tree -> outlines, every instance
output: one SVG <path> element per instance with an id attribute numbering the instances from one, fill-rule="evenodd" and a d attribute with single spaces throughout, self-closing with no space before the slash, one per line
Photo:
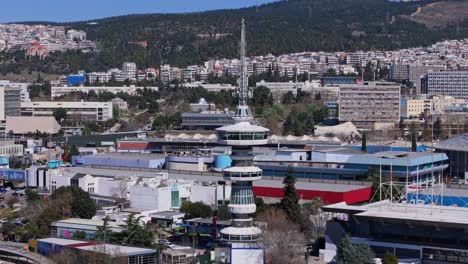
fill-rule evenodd
<path id="1" fill-rule="evenodd" d="M 375 255 L 370 248 L 366 245 L 359 244 L 359 245 L 354 244 L 348 236 L 345 236 L 339 243 L 337 247 L 337 253 L 335 259 L 338 264 L 371 264 L 375 263 L 374 259 Z"/>
<path id="2" fill-rule="evenodd" d="M 147 225 L 142 225 L 141 220 L 142 216 L 135 218 L 135 214 L 131 214 L 125 221 L 124 230 L 114 235 L 121 242 L 118 244 L 127 245 L 141 247 L 152 247 L 154 242 L 154 234 L 149 230 Z"/>
<path id="3" fill-rule="evenodd" d="M 260 107 L 268 105 L 269 106 L 273 105 L 273 97 L 270 91 L 267 87 L 261 86 L 257 87 L 256 86 L 253 90 L 252 102 L 254 106 L 259 107 Z"/>
<path id="4" fill-rule="evenodd" d="M 120 115 L 120 110 L 118 106 L 117 105 L 113 105 L 113 117 L 114 119 L 118 119 Z"/>
<path id="5" fill-rule="evenodd" d="M 62 121 L 66 119 L 67 115 L 67 110 L 63 108 L 57 108 L 59 109 L 55 109 L 53 113 L 54 118 L 58 121 L 56 122 L 62 123 Z"/>
<path id="6" fill-rule="evenodd" d="M 382 264 L 398 264 L 398 258 L 391 253 L 392 252 L 388 251 L 384 254 L 382 261 Z"/>
<path id="7" fill-rule="evenodd" d="M 301 209 L 299 205 L 299 199 L 297 195 L 295 186 L 296 180 L 296 176 L 295 178 L 293 167 L 289 166 L 283 181 L 284 186 L 283 191 L 284 195 L 280 202 L 279 207 L 284 210 L 290 221 L 297 224 L 302 225 L 302 220 Z"/>
<path id="8" fill-rule="evenodd" d="M 37 228 L 38 228 L 37 233 L 37 237 L 41 238 L 48 237 L 50 232 L 49 231 L 49 227 L 52 222 L 57 221 L 62 219 L 62 213 L 55 207 L 50 206 L 52 207 L 47 207 L 39 216 L 36 222 Z"/>
<path id="9" fill-rule="evenodd" d="M 111 229 L 109 227 L 108 220 L 109 222 L 109 218 L 107 215 L 103 220 L 103 225 L 98 227 L 97 226 L 97 230 L 95 234 L 95 239 L 99 241 L 101 241 L 105 243 L 111 240 L 112 234 L 113 233 Z"/>
<path id="10" fill-rule="evenodd" d="M 71 162 L 73 156 L 79 156 L 80 154 L 79 150 L 78 149 L 75 144 L 72 144 L 70 148 L 69 148 L 66 156 L 66 160 L 67 162 Z"/>
<path id="11" fill-rule="evenodd" d="M 304 246 L 306 243 L 306 239 L 303 233 L 300 232 L 298 226 L 288 220 L 288 217 L 284 211 L 272 208 L 270 208 L 256 216 L 256 221 L 267 223 L 263 232 L 261 243 L 266 252 L 269 257 L 269 263 L 276 264 L 285 264 L 304 263 Z"/>
<path id="12" fill-rule="evenodd" d="M 435 138 L 438 139 L 440 138 L 443 133 L 442 124 L 440 117 L 439 116 L 435 122 L 434 121 L 433 128 L 433 133 Z"/>
<path id="13" fill-rule="evenodd" d="M 202 218 L 207 218 L 212 216 L 213 212 L 210 206 L 205 204 L 202 202 L 197 202 L 193 203 L 189 201 L 185 201 L 187 202 L 183 202 L 181 206 L 180 211 L 186 214 L 186 218 L 188 219 L 201 217 Z"/>
<path id="14" fill-rule="evenodd" d="M 361 151 L 366 152 L 367 152 L 367 143 L 366 132 L 363 132 L 362 137 L 362 142 Z"/>
<path id="15" fill-rule="evenodd" d="M 73 186 L 68 186 L 66 187 L 61 187 L 54 191 L 51 196 L 51 200 L 59 200 L 63 198 L 61 197 L 71 196 L 71 217 L 83 218 L 90 219 L 96 214 L 96 206 L 94 202 L 91 198 L 89 194 L 80 188 Z"/>
<path id="16" fill-rule="evenodd" d="M 29 189 L 29 188 L 25 190 L 25 193 L 28 204 L 29 203 L 39 200 L 40 200 L 40 195 L 36 192 L 31 189 Z"/>
<path id="17" fill-rule="evenodd" d="M 282 96 L 282 103 L 285 104 L 291 104 L 295 102 L 295 97 L 293 93 L 291 92 L 293 91 L 288 91 L 287 93 Z"/>
<path id="18" fill-rule="evenodd" d="M 112 188 L 113 194 L 113 196 L 122 202 L 126 200 L 127 198 L 128 188 L 127 181 L 123 178 L 119 179 L 118 178 L 118 183 L 116 187 Z"/>
<path id="19" fill-rule="evenodd" d="M 412 133 L 411 141 L 412 145 L 411 143 L 411 150 L 412 152 L 416 152 L 417 150 L 417 137 L 415 132 Z"/>
<path id="20" fill-rule="evenodd" d="M 227 205 L 221 205 L 220 207 L 219 205 L 216 213 L 217 219 L 222 220 L 229 220 L 231 218 L 230 215 Z"/>

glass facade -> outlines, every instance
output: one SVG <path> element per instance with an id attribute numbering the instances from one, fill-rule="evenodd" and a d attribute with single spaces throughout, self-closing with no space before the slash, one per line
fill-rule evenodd
<path id="1" fill-rule="evenodd" d="M 230 203 L 232 204 L 245 205 L 249 204 L 253 204 L 255 203 L 253 193 L 250 186 L 233 186 L 231 195 L 231 199 Z"/>

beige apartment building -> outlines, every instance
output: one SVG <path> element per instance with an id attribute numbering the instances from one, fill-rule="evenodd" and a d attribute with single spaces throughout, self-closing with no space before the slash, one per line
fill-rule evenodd
<path id="1" fill-rule="evenodd" d="M 429 114 L 433 112 L 433 101 L 430 99 L 402 99 L 401 102 L 401 117 L 404 118 L 418 118 L 422 113 L 426 113 Z"/>
<path id="2" fill-rule="evenodd" d="M 359 84 L 340 85 L 339 98 L 339 119 L 343 122 L 352 121 L 358 128 L 367 129 L 372 129 L 380 127 L 391 126 L 399 122 L 400 116 L 400 84 L 389 82 L 364 82 Z"/>

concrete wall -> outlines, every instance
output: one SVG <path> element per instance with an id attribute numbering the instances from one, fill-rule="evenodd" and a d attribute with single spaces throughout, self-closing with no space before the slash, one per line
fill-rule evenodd
<path id="1" fill-rule="evenodd" d="M 150 210 L 160 210 L 158 211 L 170 210 L 171 206 L 171 187 L 161 187 L 157 188 L 147 187 L 130 187 L 130 201 L 131 207 L 139 209 Z"/>

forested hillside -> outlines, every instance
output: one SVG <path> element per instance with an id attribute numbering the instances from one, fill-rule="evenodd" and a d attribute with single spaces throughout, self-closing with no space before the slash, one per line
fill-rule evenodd
<path id="1" fill-rule="evenodd" d="M 237 57 L 241 17 L 246 19 L 248 50 L 248 55 L 277 54 L 301 51 L 345 51 L 379 49 L 394 49 L 431 44 L 442 39 L 468 37 L 468 25 L 465 20 L 456 27 L 436 28 L 429 29 L 425 25 L 403 18 L 416 11 L 418 7 L 435 1 L 426 1 L 403 3 L 380 0 L 289 0 L 254 7 L 232 10 L 221 10 L 197 13 L 133 15 L 90 21 L 65 24 L 71 27 L 85 30 L 88 34 L 88 38 L 97 42 L 100 52 L 96 54 L 82 54 L 75 52 L 68 52 L 65 56 L 59 55 L 50 56 L 47 60 L 34 65 L 34 70 L 46 71 L 73 71 L 78 69 L 101 70 L 120 66 L 123 61 L 135 61 L 139 67 L 153 67 L 165 63 L 181 66 L 200 63 L 210 58 L 227 57 Z M 146 41 L 146 48 L 131 42 Z"/>

